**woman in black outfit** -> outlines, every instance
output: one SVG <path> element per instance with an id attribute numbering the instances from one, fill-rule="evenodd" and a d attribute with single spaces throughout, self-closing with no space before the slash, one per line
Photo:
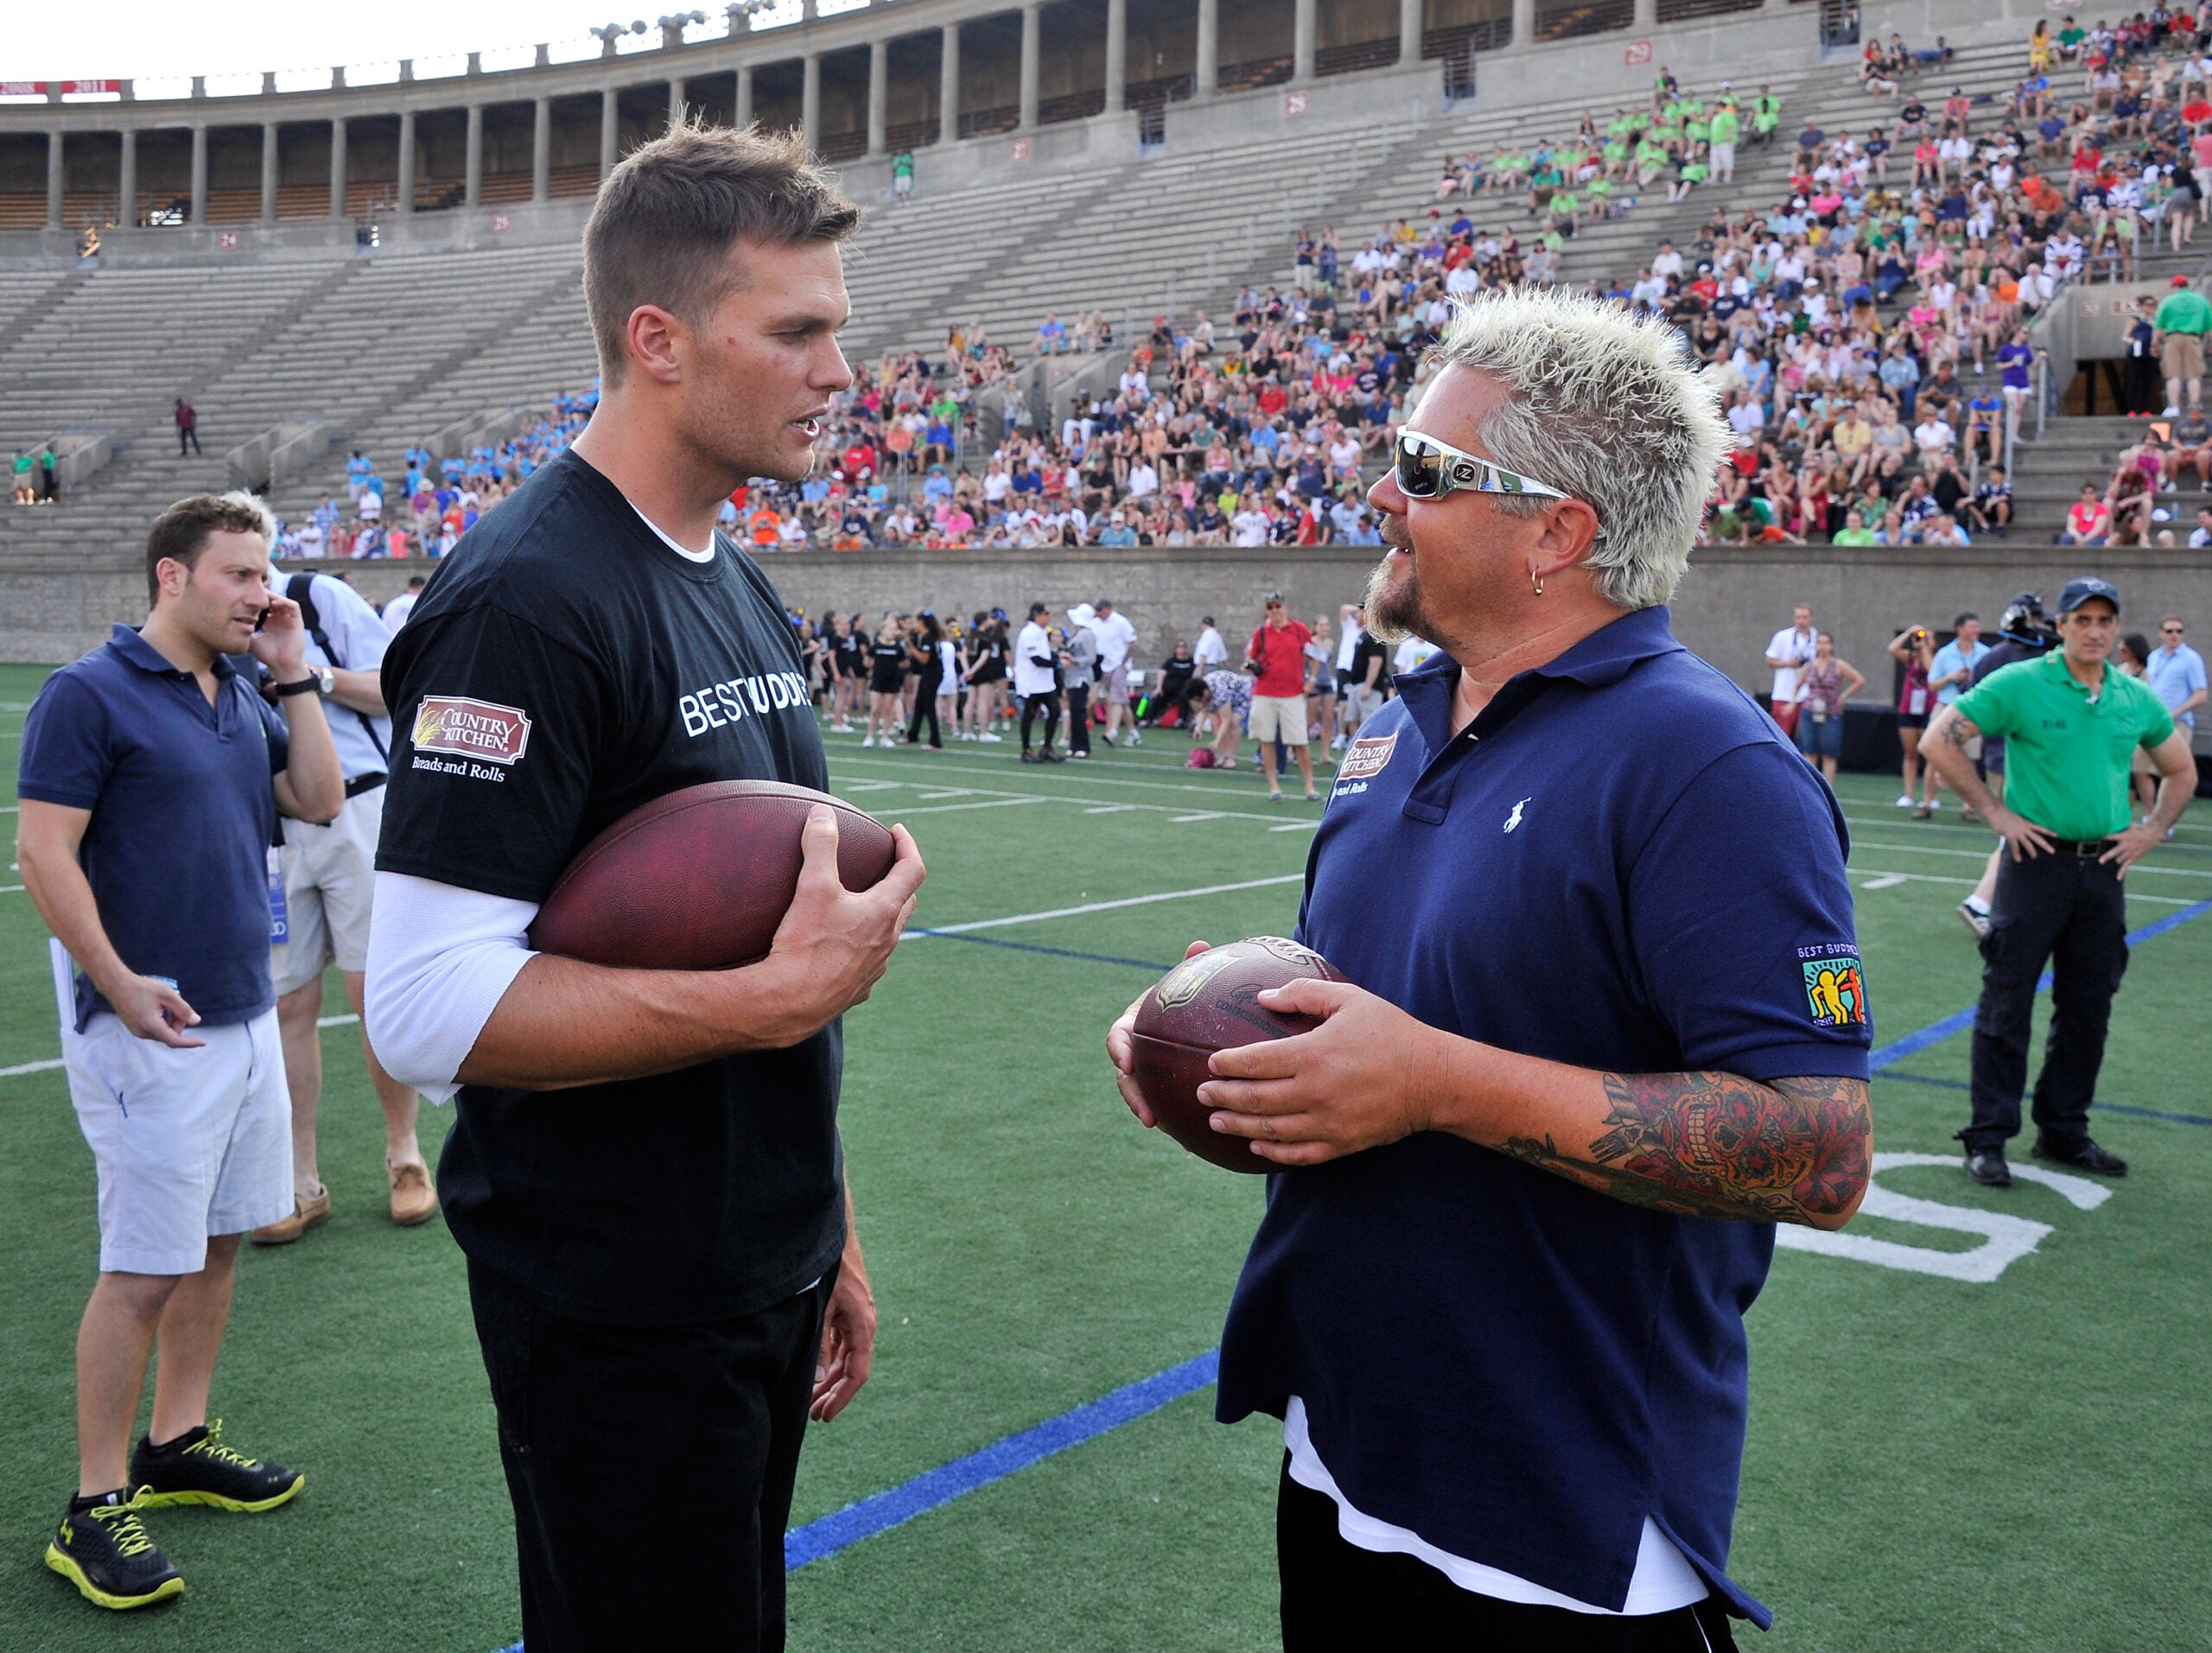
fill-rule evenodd
<path id="1" fill-rule="evenodd" d="M 1002 684 L 1006 682 L 1008 648 L 1004 622 L 995 616 L 979 618 L 975 633 L 974 662 L 969 669 L 969 728 L 963 737 L 985 742 L 997 742 L 1002 738 L 995 732 L 994 724 Z"/>
<path id="2" fill-rule="evenodd" d="M 887 614 L 871 648 L 869 713 L 863 747 L 893 744 L 900 713 L 900 694 L 907 662 L 907 648 L 896 616 Z"/>
<path id="3" fill-rule="evenodd" d="M 906 745 L 918 744 L 923 719 L 927 716 L 931 734 L 929 750 L 944 750 L 936 701 L 944 676 L 940 645 L 944 637 L 943 627 L 934 614 L 926 612 L 919 617 L 907 637 L 908 665 L 917 688 L 906 734 Z"/>

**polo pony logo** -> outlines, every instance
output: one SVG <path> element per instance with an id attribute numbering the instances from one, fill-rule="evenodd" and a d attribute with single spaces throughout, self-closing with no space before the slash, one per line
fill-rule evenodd
<path id="1" fill-rule="evenodd" d="M 1503 825 L 1503 831 L 1507 834 L 1514 832 L 1522 822 L 1526 804 L 1532 801 L 1532 795 L 1517 800 Z"/>

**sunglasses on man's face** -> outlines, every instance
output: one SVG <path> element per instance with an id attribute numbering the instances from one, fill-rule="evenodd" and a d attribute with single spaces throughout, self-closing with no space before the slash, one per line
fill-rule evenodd
<path id="1" fill-rule="evenodd" d="M 1422 433 L 1402 429 L 1395 442 L 1395 475 L 1401 491 L 1410 499 L 1430 500 L 1440 499 L 1457 489 L 1565 499 L 1573 497 L 1552 486 L 1500 467 Z"/>

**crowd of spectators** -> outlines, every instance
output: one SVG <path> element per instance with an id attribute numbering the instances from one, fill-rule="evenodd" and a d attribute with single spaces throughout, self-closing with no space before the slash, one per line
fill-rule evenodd
<path id="1" fill-rule="evenodd" d="M 1638 271 L 1592 288 L 1669 318 L 1710 371 L 1738 440 L 1703 531 L 1709 541 L 1947 545 L 2010 531 L 2009 447 L 2037 386 L 2027 324 L 2070 282 L 2134 275 L 2140 246 L 2156 234 L 2183 245 L 2206 209 L 2196 176 L 2212 156 L 2212 0 L 2183 16 L 2158 9 L 2113 28 L 2036 25 L 2026 73 L 2006 99 L 1942 85 L 1950 48 L 1875 40 L 1859 67 L 1870 119 L 1853 129 L 1789 128 L 1770 88 L 1697 94 L 1660 69 L 1645 107 L 1584 115 L 1573 138 L 1445 158 L 1433 207 L 1352 247 L 1331 228 L 1296 234 L 1290 289 L 1246 287 L 1226 319 L 1157 317 L 1120 340 L 1103 313 L 1049 313 L 1018 353 L 972 323 L 950 329 L 940 359 L 912 352 L 861 365 L 827 420 L 821 461 L 804 483 L 741 488 L 723 512 L 723 525 L 753 549 L 1375 543 L 1380 537 L 1364 493 L 1456 300 L 1492 286 L 1560 278 L 1559 256 L 1579 227 L 1630 207 L 1639 192 L 1726 191 L 1681 247 L 1667 240 Z M 392 509 L 373 465 L 356 456 L 351 518 L 328 501 L 296 538 L 334 555 L 435 554 L 569 438 L 593 402 L 586 394 L 523 438 L 438 461 L 410 452 Z M 2151 534 L 2167 518 L 2139 445 L 2107 489 L 2105 534 Z M 1740 145 L 1782 146 L 1790 156 L 1787 181 L 1763 208 L 1732 191 Z M 2149 442 L 2163 486 L 2206 465 L 2195 409 Z M 2163 407 L 2182 418 L 2180 383 Z"/>
<path id="2" fill-rule="evenodd" d="M 283 524 L 275 553 L 277 556 L 355 558 L 444 556 L 482 515 L 520 486 L 537 467 L 563 451 L 586 423 L 599 398 L 596 385 L 582 392 L 561 395 L 549 415 L 524 433 L 495 443 L 479 443 L 450 455 L 435 455 L 418 442 L 401 454 L 397 479 L 387 479 L 377 458 L 355 448 L 346 464 L 345 505 L 326 493 L 302 522 Z"/>

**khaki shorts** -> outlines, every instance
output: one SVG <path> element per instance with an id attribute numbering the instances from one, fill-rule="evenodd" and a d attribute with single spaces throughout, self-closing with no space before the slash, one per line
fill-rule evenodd
<path id="1" fill-rule="evenodd" d="M 346 800 L 339 817 L 326 826 L 285 818 L 283 851 L 289 941 L 270 950 L 274 989 L 281 996 L 315 981 L 334 962 L 341 971 L 358 972 L 365 969 L 377 850 L 385 788 L 379 785 Z"/>
<path id="2" fill-rule="evenodd" d="M 2164 340 L 2161 353 L 2161 365 L 2164 377 L 2170 378 L 2201 378 L 2204 372 L 2204 358 L 2201 336 L 2192 334 L 2170 333 Z"/>
<path id="3" fill-rule="evenodd" d="M 1294 746 L 1306 743 L 1309 728 L 1306 700 L 1302 696 L 1253 696 L 1248 725 L 1252 739 L 1264 743 L 1280 738 Z"/>

